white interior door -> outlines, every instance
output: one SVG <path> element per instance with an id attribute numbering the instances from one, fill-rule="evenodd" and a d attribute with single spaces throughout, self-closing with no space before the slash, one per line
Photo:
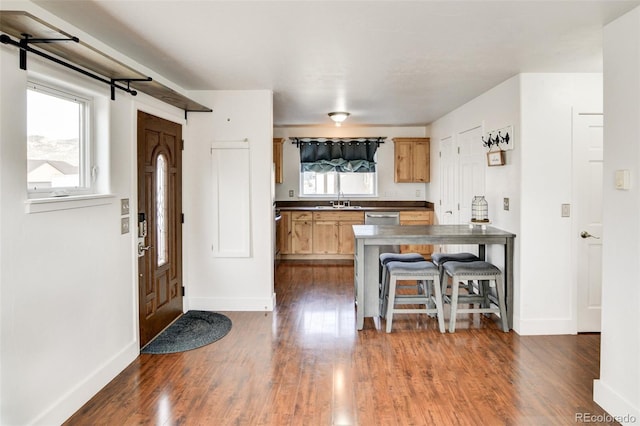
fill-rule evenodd
<path id="1" fill-rule="evenodd" d="M 458 133 L 459 153 L 458 157 L 459 165 L 459 183 L 458 198 L 459 208 L 458 223 L 463 224 L 468 224 L 471 219 L 471 211 L 472 201 L 474 196 L 485 195 L 485 183 L 486 151 L 482 144 L 483 129 L 481 125 Z M 478 254 L 478 246 L 467 245 L 458 247 L 458 251 Z"/>
<path id="2" fill-rule="evenodd" d="M 601 325 L 602 246 L 602 212 L 603 166 L 603 116 L 599 114 L 574 114 L 573 138 L 574 174 L 574 231 L 577 274 L 577 332 L 599 332 Z"/>
<path id="3" fill-rule="evenodd" d="M 457 184 L 457 159 L 455 142 L 452 135 L 440 140 L 440 170 L 441 188 L 440 192 L 441 196 L 441 216 L 439 219 L 439 224 L 453 224 L 457 223 L 457 217 L 458 213 L 457 206 L 456 190 Z"/>
<path id="4" fill-rule="evenodd" d="M 471 205 L 474 196 L 485 195 L 485 183 L 486 151 L 481 142 L 483 134 L 482 127 L 478 126 L 458 133 L 459 153 L 459 200 L 460 205 L 459 223 L 469 223 L 471 219 Z"/>

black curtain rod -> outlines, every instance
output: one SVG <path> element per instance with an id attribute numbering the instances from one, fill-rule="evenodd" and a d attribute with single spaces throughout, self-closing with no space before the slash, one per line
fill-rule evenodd
<path id="1" fill-rule="evenodd" d="M 134 81 L 152 81 L 151 77 L 139 79 L 113 79 L 109 80 L 98 75 L 94 74 L 74 65 L 35 49 L 27 44 L 32 40 L 27 37 L 20 42 L 15 41 L 5 34 L 0 34 L 0 43 L 13 45 L 25 52 L 29 52 L 80 73 L 91 78 L 111 86 L 111 99 L 115 100 L 114 87 L 135 96 L 137 95 L 137 91 L 129 88 L 129 82 Z M 33 39 L 33 41 L 39 43 L 55 41 L 68 41 L 79 42 L 78 37 L 74 37 L 68 40 L 58 39 Z M 127 87 L 117 84 L 116 81 L 127 81 Z M 21 61 L 21 69 L 26 69 L 26 60 Z"/>

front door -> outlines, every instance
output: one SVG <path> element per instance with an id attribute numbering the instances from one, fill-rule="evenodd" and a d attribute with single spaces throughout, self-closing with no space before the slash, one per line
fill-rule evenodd
<path id="1" fill-rule="evenodd" d="M 181 125 L 138 111 L 137 145 L 138 173 L 138 234 L 139 310 L 140 344 L 142 348 L 173 321 L 182 314 L 182 215 L 181 182 L 182 174 Z"/>

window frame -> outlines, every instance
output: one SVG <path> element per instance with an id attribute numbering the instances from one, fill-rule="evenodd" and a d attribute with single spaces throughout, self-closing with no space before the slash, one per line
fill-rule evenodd
<path id="1" fill-rule="evenodd" d="M 94 157 L 95 143 L 93 135 L 94 122 L 94 97 L 87 91 L 75 86 L 73 87 L 59 85 L 48 81 L 43 81 L 36 78 L 28 78 L 26 87 L 25 97 L 30 90 L 69 101 L 78 103 L 81 108 L 80 114 L 79 149 L 79 161 L 78 168 L 79 186 L 69 186 L 38 188 L 29 187 L 28 176 L 25 176 L 26 180 L 27 194 L 29 199 L 57 198 L 71 196 L 91 195 L 96 194 L 96 176 L 97 170 Z M 27 105 L 26 114 L 26 120 L 29 121 L 29 109 Z"/>

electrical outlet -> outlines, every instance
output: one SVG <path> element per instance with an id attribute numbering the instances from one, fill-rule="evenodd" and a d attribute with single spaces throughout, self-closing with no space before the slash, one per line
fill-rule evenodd
<path id="1" fill-rule="evenodd" d="M 128 198 L 123 198 L 125 199 L 121 199 L 121 215 L 128 215 L 130 211 L 129 200 Z"/>
<path id="2" fill-rule="evenodd" d="M 508 211 L 509 211 L 509 202 L 510 202 L 509 198 L 503 198 L 503 210 Z"/>
<path id="3" fill-rule="evenodd" d="M 421 190 L 419 189 L 418 188 L 415 192 L 415 194 L 416 198 L 422 197 L 421 196 Z"/>
<path id="4" fill-rule="evenodd" d="M 129 222 L 129 217 L 125 217 L 121 218 L 121 234 L 125 234 L 129 233 L 130 228 L 129 226 L 130 220 Z"/>
<path id="5" fill-rule="evenodd" d="M 562 204 L 561 207 L 561 217 L 570 217 L 570 204 Z"/>
<path id="6" fill-rule="evenodd" d="M 288 193 L 289 197 L 294 197 L 294 190 L 289 190 Z"/>

